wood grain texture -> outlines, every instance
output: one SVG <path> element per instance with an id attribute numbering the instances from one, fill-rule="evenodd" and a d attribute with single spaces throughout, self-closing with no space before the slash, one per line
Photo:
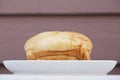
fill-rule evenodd
<path id="1" fill-rule="evenodd" d="M 11 16 L 13 17 L 7 16 L 1 16 L 0 19 L 0 61 L 2 61 L 8 59 L 26 59 L 25 54 L 24 48 L 23 47 L 26 40 L 32 36 L 41 32 L 51 30 L 69 31 L 73 31 L 80 32 L 84 34 L 90 38 L 93 42 L 94 48 L 93 46 L 93 50 L 91 54 L 91 59 L 96 60 L 96 59 L 105 60 L 116 60 L 120 62 L 120 54 L 119 50 L 120 46 L 119 40 L 120 42 L 120 20 L 120 16 Z"/>
<path id="2" fill-rule="evenodd" d="M 77 13 L 81 14 L 96 13 L 113 13 L 117 14 L 120 13 L 120 0 L 9 0 L 11 1 L 7 0 L 0 0 L 0 14 L 73 14 Z"/>

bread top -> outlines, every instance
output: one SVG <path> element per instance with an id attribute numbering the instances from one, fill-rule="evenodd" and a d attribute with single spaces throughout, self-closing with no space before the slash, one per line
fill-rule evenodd
<path id="1" fill-rule="evenodd" d="M 24 46 L 25 51 L 27 52 L 31 51 L 29 52 L 36 53 L 42 51 L 61 51 L 72 50 L 76 49 L 80 47 L 82 47 L 90 52 L 91 52 L 91 50 L 93 47 L 93 45 L 90 39 L 84 35 L 80 33 L 75 32 L 63 31 L 64 32 L 58 31 L 45 31 L 47 32 L 43 32 L 36 35 L 27 40 Z"/>

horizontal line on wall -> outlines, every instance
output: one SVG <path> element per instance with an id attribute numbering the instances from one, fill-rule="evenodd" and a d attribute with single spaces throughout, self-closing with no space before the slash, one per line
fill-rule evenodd
<path id="1" fill-rule="evenodd" d="M 59 14 L 60 13 L 56 14 L 53 13 L 47 14 L 33 13 L 4 13 L 6 14 L 0 13 L 0 16 L 120 16 L 120 13 L 80 13 L 82 14 L 78 13 L 72 13 L 74 14 L 70 13 L 71 14 L 67 13 L 65 13 L 61 14 L 63 13 Z"/>

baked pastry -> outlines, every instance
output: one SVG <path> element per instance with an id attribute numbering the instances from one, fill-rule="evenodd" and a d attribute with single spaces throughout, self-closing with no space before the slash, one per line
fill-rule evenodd
<path id="1" fill-rule="evenodd" d="M 26 56 L 28 60 L 90 60 L 90 54 L 93 47 L 93 45 L 90 39 L 84 35 L 80 33 L 75 32 L 63 31 L 45 31 L 47 32 L 43 32 L 36 35 L 27 40 L 24 46 L 25 52 L 26 50 Z"/>

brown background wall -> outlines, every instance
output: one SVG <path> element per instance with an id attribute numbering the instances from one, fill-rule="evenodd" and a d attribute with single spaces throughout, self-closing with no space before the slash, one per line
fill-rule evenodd
<path id="1" fill-rule="evenodd" d="M 18 59 L 26 59 L 25 54 L 24 48 L 23 47 L 26 40 L 32 36 L 39 33 L 39 32 L 51 30 L 72 31 L 80 32 L 88 36 L 93 41 L 94 47 L 91 56 L 93 60 L 116 60 L 120 63 L 120 51 L 119 53 L 120 45 L 120 17 L 120 1 L 118 0 L 67 0 L 18 0 L 12 0 L 8 1 L 2 0 L 0 2 L 0 61 L 11 59 L 11 60 Z M 120 73 L 120 69 L 118 67 L 112 72 L 115 73 Z M 0 72 L 1 72 L 3 73 L 7 71 L 2 69 Z"/>
<path id="2" fill-rule="evenodd" d="M 120 61 L 120 55 L 119 51 L 120 45 L 119 40 L 120 42 L 120 26 L 119 28 L 120 22 L 120 16 L 15 16 L 17 17 L 11 16 L 7 17 L 3 16 L 5 17 L 0 17 L 0 32 L 1 40 L 0 38 L 1 48 L 0 61 L 8 59 L 25 59 L 24 44 L 27 39 L 34 35 L 39 33 L 39 32 L 51 30 L 72 31 L 80 32 L 86 35 L 91 38 L 92 42 L 93 40 L 94 47 L 91 55 L 92 59 L 101 59 L 105 60 L 108 59 L 112 60 L 116 60 Z"/>

